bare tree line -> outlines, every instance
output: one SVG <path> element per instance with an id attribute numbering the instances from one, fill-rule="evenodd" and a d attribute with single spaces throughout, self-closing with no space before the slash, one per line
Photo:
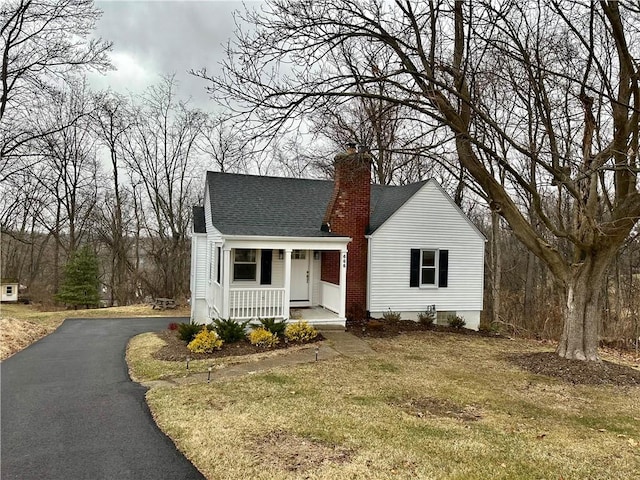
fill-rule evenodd
<path id="1" fill-rule="evenodd" d="M 199 75 L 211 81 L 211 92 L 232 108 L 259 119 L 258 127 L 266 136 L 290 128 L 291 123 L 314 116 L 318 110 L 358 98 L 368 110 L 377 101 L 409 110 L 418 128 L 439 131 L 437 138 L 456 154 L 461 184 L 467 181 L 489 202 L 498 233 L 502 224 L 545 267 L 562 297 L 563 327 L 557 353 L 568 358 L 597 361 L 607 274 L 621 249 L 634 234 L 640 214 L 640 194 L 637 181 L 640 107 L 639 12 L 635 3 L 608 1 L 585 3 L 568 0 L 534 0 L 526 2 L 381 1 L 359 2 L 350 0 L 305 2 L 273 0 L 255 10 L 247 9 L 242 18 L 256 28 L 239 32 L 229 51 L 222 76 Z M 342 59 L 337 67 L 332 61 Z"/>
<path id="2" fill-rule="evenodd" d="M 108 42 L 86 40 L 70 45 L 61 28 L 50 28 L 54 40 L 66 47 L 42 69 L 21 62 L 19 15 L 36 22 L 50 14 L 44 1 L 15 0 L 2 9 L 4 49 L 2 115 L 2 271 L 51 293 L 57 288 L 62 264 L 80 244 L 91 242 L 102 260 L 103 281 L 113 303 L 129 303 L 147 295 L 176 296 L 188 294 L 190 207 L 199 201 L 203 169 L 331 179 L 333 155 L 351 141 L 371 147 L 373 181 L 384 184 L 404 184 L 435 176 L 487 236 L 485 322 L 522 334 L 562 339 L 557 352 L 563 357 L 596 360 L 599 337 L 638 338 L 640 253 L 637 224 L 640 213 L 638 182 L 640 11 L 630 3 L 535 0 L 527 2 L 371 1 L 304 2 L 272 0 L 261 11 L 246 10 L 239 17 L 256 28 L 240 31 L 230 47 L 223 77 L 210 76 L 205 69 L 193 73 L 207 80 L 214 100 L 227 107 L 224 114 L 207 115 L 175 97 L 175 79 L 167 76 L 136 99 L 88 90 L 82 79 L 83 70 L 108 68 Z M 85 33 L 97 16 L 91 1 L 63 0 L 53 3 L 64 9 L 64 25 L 75 24 Z M 19 101 L 25 91 L 34 97 L 28 102 Z"/>

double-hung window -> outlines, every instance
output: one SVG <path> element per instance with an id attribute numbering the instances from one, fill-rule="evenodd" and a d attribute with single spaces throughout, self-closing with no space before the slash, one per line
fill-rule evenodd
<path id="1" fill-rule="evenodd" d="M 410 251 L 410 287 L 448 287 L 448 267 L 449 259 L 448 250 L 442 249 L 421 249 L 417 248 Z"/>
<path id="2" fill-rule="evenodd" d="M 437 259 L 435 250 L 421 250 L 420 284 L 423 286 L 436 286 Z"/>
<path id="3" fill-rule="evenodd" d="M 256 249 L 235 249 L 234 254 L 233 277 L 233 281 L 255 281 L 256 279 L 257 270 Z"/>

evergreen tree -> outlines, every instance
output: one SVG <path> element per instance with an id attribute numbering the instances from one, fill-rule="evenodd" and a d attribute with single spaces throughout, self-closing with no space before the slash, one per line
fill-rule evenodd
<path id="1" fill-rule="evenodd" d="M 57 300 L 68 305 L 72 305 L 75 309 L 79 305 L 92 306 L 96 306 L 99 304 L 98 283 L 98 276 L 99 270 L 97 257 L 88 246 L 84 246 L 73 254 L 65 268 L 64 282 L 60 290 L 56 296 Z"/>

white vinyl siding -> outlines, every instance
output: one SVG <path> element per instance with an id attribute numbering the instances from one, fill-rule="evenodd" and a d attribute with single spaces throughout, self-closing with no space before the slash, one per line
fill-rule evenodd
<path id="1" fill-rule="evenodd" d="M 191 301 L 191 319 L 199 323 L 203 323 L 208 320 L 207 307 L 207 287 L 208 283 L 207 274 L 208 259 L 207 250 L 207 238 L 205 234 L 200 234 L 194 233 L 191 240 L 192 258 L 190 286 L 192 294 Z"/>
<path id="2" fill-rule="evenodd" d="M 321 267 L 320 254 L 316 260 L 313 255 L 313 251 L 308 252 L 312 255 L 311 260 L 311 274 L 312 282 L 311 303 L 313 307 L 319 304 L 321 300 L 320 284 L 321 280 Z"/>
<path id="3" fill-rule="evenodd" d="M 194 258 L 194 264 L 195 275 L 191 278 L 192 283 L 191 288 L 195 293 L 195 298 L 204 298 L 206 293 L 207 277 L 207 246 L 206 235 L 202 234 L 193 234 L 192 239 L 192 247 Z"/>
<path id="4" fill-rule="evenodd" d="M 279 250 L 273 250 L 272 257 L 272 268 L 271 287 L 275 287 L 280 288 L 284 287 L 284 259 L 279 259 Z"/>
<path id="5" fill-rule="evenodd" d="M 1 300 L 4 302 L 16 302 L 18 299 L 18 283 L 14 284 L 6 284 L 2 285 L 2 287 L 0 291 L 1 295 Z"/>
<path id="6" fill-rule="evenodd" d="M 389 310 L 418 312 L 424 310 L 426 306 L 435 304 L 437 310 L 466 311 L 482 311 L 483 298 L 484 237 L 473 227 L 435 182 L 427 183 L 390 218 L 372 234 L 370 239 L 369 310 L 373 312 L 383 312 Z M 448 287 L 410 288 L 410 263 L 411 249 L 432 250 L 448 250 Z M 436 283 L 439 274 L 436 269 Z"/>

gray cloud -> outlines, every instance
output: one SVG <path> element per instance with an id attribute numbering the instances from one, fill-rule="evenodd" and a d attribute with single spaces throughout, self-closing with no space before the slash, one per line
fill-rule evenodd
<path id="1" fill-rule="evenodd" d="M 180 83 L 180 93 L 183 98 L 190 96 L 198 106 L 210 110 L 214 108 L 205 90 L 206 82 L 187 74 L 188 70 L 206 67 L 211 74 L 217 72 L 219 62 L 224 58 L 224 47 L 233 34 L 234 28 L 233 11 L 243 8 L 242 3 L 238 1 L 96 1 L 96 6 L 104 12 L 96 28 L 96 35 L 113 42 L 113 61 L 120 69 L 101 78 L 94 75 L 89 81 L 98 88 L 110 87 L 123 93 L 127 91 L 139 92 L 146 86 L 157 81 L 159 75 L 175 73 Z"/>

